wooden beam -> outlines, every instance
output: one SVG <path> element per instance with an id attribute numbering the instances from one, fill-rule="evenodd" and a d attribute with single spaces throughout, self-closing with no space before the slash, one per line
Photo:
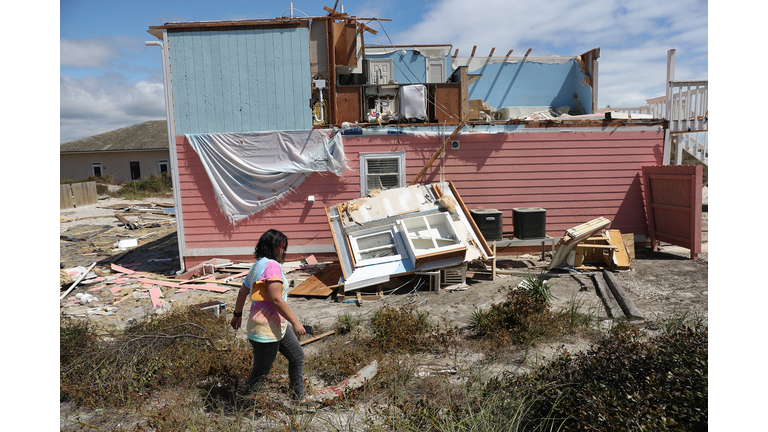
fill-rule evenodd
<path id="1" fill-rule="evenodd" d="M 490 52 L 488 56 L 488 57 L 492 57 L 495 50 L 495 47 L 493 47 Z"/>
<path id="2" fill-rule="evenodd" d="M 337 331 L 334 330 L 327 332 L 311 338 L 300 342 L 300 345 L 304 345 L 318 340 L 326 337 L 335 333 Z"/>
<path id="3" fill-rule="evenodd" d="M 474 57 L 476 50 L 477 46 L 475 45 L 472 50 L 471 55 L 470 57 Z"/>
<path id="4" fill-rule="evenodd" d="M 524 57 L 527 57 L 530 53 L 532 50 L 532 48 L 529 48 L 526 53 Z"/>
<path id="5" fill-rule="evenodd" d="M 416 177 L 409 185 L 414 185 L 421 177 L 438 156 L 442 153 L 447 144 L 453 139 L 464 126 L 468 118 L 470 113 L 467 113 L 449 137 L 444 141 L 440 147 L 421 170 Z"/>
<path id="6" fill-rule="evenodd" d="M 513 50 L 511 48 L 506 55 L 506 59 L 507 58 L 512 54 Z"/>
<path id="7" fill-rule="evenodd" d="M 478 234 L 478 240 L 480 241 L 481 245 L 486 252 L 486 256 L 490 256 L 493 252 L 485 239 L 476 223 L 472 217 L 470 212 L 454 185 L 452 181 L 447 182 L 456 200 L 461 207 L 465 215 L 467 215 L 467 220 L 473 228 L 474 232 Z"/>
<path id="8" fill-rule="evenodd" d="M 454 53 L 453 58 L 456 58 L 458 54 L 459 50 L 458 48 L 457 48 Z"/>

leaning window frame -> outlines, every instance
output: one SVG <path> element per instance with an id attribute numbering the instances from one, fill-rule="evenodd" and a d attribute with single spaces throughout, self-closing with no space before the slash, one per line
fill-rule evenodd
<path id="1" fill-rule="evenodd" d="M 348 234 L 349 242 L 355 261 L 355 266 L 359 267 L 395 261 L 400 261 L 410 256 L 405 245 L 401 239 L 397 228 L 394 223 L 391 225 L 386 225 L 370 229 L 355 232 Z M 394 245 L 397 251 L 397 255 L 366 259 L 361 259 L 361 252 L 365 252 L 366 250 L 361 251 L 357 243 L 358 239 L 380 234 L 389 233 L 393 240 Z"/>
<path id="2" fill-rule="evenodd" d="M 383 159 L 398 159 L 398 188 L 406 186 L 405 175 L 406 152 L 371 153 L 359 153 L 360 188 L 361 196 L 365 196 L 368 194 L 367 179 L 368 160 Z"/>

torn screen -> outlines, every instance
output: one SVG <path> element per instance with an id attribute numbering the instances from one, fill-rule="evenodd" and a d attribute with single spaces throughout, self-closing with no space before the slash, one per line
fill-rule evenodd
<path id="1" fill-rule="evenodd" d="M 332 130 L 315 130 L 235 133 L 188 134 L 187 139 L 200 158 L 213 186 L 215 197 L 220 209 L 233 225 L 253 214 L 263 210 L 282 199 L 314 172 L 331 172 L 340 177 L 347 168 L 340 132 L 332 136 Z"/>

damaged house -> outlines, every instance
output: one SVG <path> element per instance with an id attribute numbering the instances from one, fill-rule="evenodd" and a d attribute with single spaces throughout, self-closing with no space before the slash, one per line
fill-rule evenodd
<path id="1" fill-rule="evenodd" d="M 207 22 L 176 22 L 148 28 L 162 52 L 178 235 L 181 268 L 189 268 L 216 257 L 250 261 L 259 236 L 270 227 L 283 231 L 289 238 L 288 260 L 314 255 L 341 260 L 349 286 L 365 286 L 386 271 L 358 274 L 350 263 L 366 261 L 366 238 L 376 247 L 389 245 L 390 257 L 373 263 L 392 272 L 427 270 L 450 263 L 487 258 L 492 252 L 483 238 L 469 213 L 484 209 L 498 210 L 498 233 L 513 232 L 512 209 L 537 208 L 546 210 L 546 234 L 558 238 L 565 230 L 599 216 L 610 220 L 612 228 L 634 234 L 637 242 L 647 241 L 649 233 L 645 209 L 641 166 L 661 165 L 665 148 L 665 120 L 657 118 L 612 119 L 597 112 L 599 48 L 576 56 L 546 56 L 502 50 L 460 57 L 451 45 L 367 46 L 364 41 L 377 38 L 382 19 L 354 17 L 328 9 L 326 16 Z M 338 206 L 367 196 L 370 202 L 339 214 Z M 452 212 L 437 202 L 445 196 L 457 200 Z M 348 239 L 334 236 L 343 225 Z"/>

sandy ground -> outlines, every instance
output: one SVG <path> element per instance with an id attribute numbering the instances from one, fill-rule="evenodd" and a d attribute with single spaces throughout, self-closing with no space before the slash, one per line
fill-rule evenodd
<path id="1" fill-rule="evenodd" d="M 124 228 L 114 215 L 116 210 L 102 207 L 125 203 L 126 208 L 134 206 L 152 206 L 151 202 L 173 204 L 172 199 L 150 199 L 139 201 L 105 199 L 94 205 L 60 211 L 60 234 L 87 239 L 77 241 L 60 239 L 62 265 L 66 268 L 87 267 L 95 261 L 124 252 L 114 246 L 124 235 L 139 238 L 138 247 L 125 253 L 117 263 L 122 266 L 137 264 L 134 270 L 146 272 L 154 277 L 172 277 L 180 269 L 175 225 L 134 230 Z M 663 243 L 656 251 L 638 247 L 633 271 L 616 272 L 615 275 L 632 300 L 648 320 L 683 313 L 707 316 L 708 280 L 708 260 L 707 223 L 708 213 L 703 213 L 702 252 L 696 260 L 691 260 L 688 249 Z M 289 305 L 306 324 L 322 328 L 332 328 L 340 314 L 349 314 L 365 317 L 385 304 L 415 303 L 437 320 L 453 326 L 466 326 L 473 311 L 479 308 L 488 309 L 491 304 L 503 300 L 505 287 L 516 286 L 522 279 L 522 275 L 500 274 L 495 281 L 483 280 L 481 272 L 477 278 L 469 278 L 467 290 L 430 292 L 425 284 L 414 292 L 410 283 L 405 290 L 389 293 L 384 299 L 357 303 L 341 303 L 329 298 L 289 297 Z M 113 302 L 112 296 L 96 294 L 97 300 L 87 305 L 62 306 L 61 315 L 107 322 L 121 328 L 129 319 L 139 319 L 157 312 L 147 298 L 129 299 L 107 314 L 103 310 Z M 609 319 L 589 273 L 579 275 L 549 272 L 556 299 L 554 307 L 569 307 L 574 302 L 600 319 Z M 181 291 L 163 288 L 164 296 L 171 308 L 214 300 L 224 301 L 231 313 L 238 288 L 233 287 L 227 293 L 218 293 L 196 290 Z M 520 271 L 532 266 L 546 264 L 538 255 L 509 256 L 499 262 L 499 267 Z M 87 292 L 93 285 L 82 285 L 70 293 L 69 297 L 79 292 Z M 137 221 L 138 217 L 128 216 L 129 221 Z M 290 277 L 297 278 L 297 272 Z"/>
<path id="2" fill-rule="evenodd" d="M 140 201 L 105 199 L 95 205 L 60 211 L 60 262 L 66 268 L 80 266 L 87 267 L 97 260 L 119 257 L 118 264 L 145 273 L 150 278 L 174 277 L 180 267 L 175 225 L 128 231 L 114 216 L 115 210 L 99 208 L 116 204 L 151 206 L 151 202 L 172 203 L 172 199 L 155 199 Z M 523 271 L 534 266 L 546 264 L 539 255 L 521 255 L 498 260 L 498 266 L 502 271 L 495 280 L 488 280 L 487 272 L 478 271 L 467 282 L 466 289 L 454 291 L 429 291 L 426 283 L 414 291 L 412 283 L 391 293 L 389 289 L 409 280 L 394 281 L 382 299 L 357 302 L 339 302 L 331 298 L 289 297 L 289 305 L 302 322 L 315 328 L 316 334 L 334 328 L 339 316 L 345 314 L 361 319 L 363 325 L 381 306 L 411 304 L 428 313 L 431 319 L 444 325 L 466 329 L 474 311 L 504 300 L 507 288 L 516 286 L 523 280 L 520 274 L 502 274 Z M 637 248 L 633 270 L 613 273 L 646 320 L 637 322 L 638 326 L 654 332 L 653 320 L 682 315 L 708 319 L 708 213 L 703 213 L 702 252 L 696 260 L 691 260 L 687 249 L 663 243 L 656 252 L 646 248 Z M 227 315 L 232 313 L 237 293 L 236 285 L 223 293 L 195 290 L 182 291 L 174 288 L 161 288 L 166 306 L 153 309 L 151 299 L 141 293 L 146 288 L 139 284 L 124 283 L 116 295 L 103 288 L 94 292 L 95 299 L 85 306 L 71 300 L 78 293 L 88 293 L 95 285 L 82 285 L 60 300 L 60 319 L 87 319 L 100 324 L 121 328 L 132 320 L 137 320 L 172 309 L 217 300 L 225 302 Z M 419 370 L 441 369 L 470 370 L 480 368 L 486 373 L 524 373 L 557 354 L 564 348 L 573 353 L 589 348 L 591 340 L 568 336 L 562 340 L 536 344 L 526 349 L 513 350 L 503 358 L 488 359 L 479 351 L 457 349 L 455 355 L 441 357 L 426 355 L 419 359 Z M 591 274 L 570 274 L 566 272 L 549 272 L 554 309 L 575 307 L 593 316 L 597 325 L 606 330 L 612 323 L 596 290 Z M 63 430 L 72 428 L 71 416 L 85 414 L 71 404 L 62 404 L 60 408 L 60 424 Z M 122 251 L 114 245 L 126 236 L 138 239 L 138 247 Z M 322 340 L 304 346 L 307 357 L 316 353 L 324 346 Z M 101 275 L 111 274 L 108 265 L 95 267 Z M 138 217 L 128 216 L 130 222 L 139 221 Z M 298 273 L 288 273 L 292 279 L 298 278 Z M 118 305 L 113 304 L 116 298 L 124 299 Z M 241 329 L 236 336 L 246 338 Z"/>

